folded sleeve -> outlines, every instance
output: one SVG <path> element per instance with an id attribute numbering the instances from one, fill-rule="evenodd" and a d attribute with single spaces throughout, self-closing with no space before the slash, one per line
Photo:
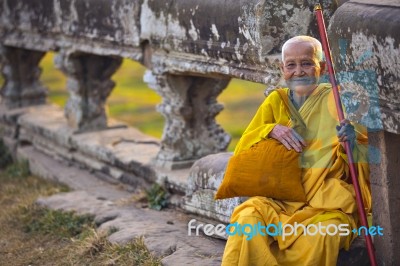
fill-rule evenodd
<path id="1" fill-rule="evenodd" d="M 287 125 L 289 117 L 280 97 L 278 93 L 275 91 L 268 96 L 260 106 L 257 111 L 255 115 L 248 126 L 244 132 L 235 149 L 235 154 L 248 149 L 253 145 L 263 139 L 268 138 L 269 134 L 275 126 L 276 124 L 280 124 Z"/>

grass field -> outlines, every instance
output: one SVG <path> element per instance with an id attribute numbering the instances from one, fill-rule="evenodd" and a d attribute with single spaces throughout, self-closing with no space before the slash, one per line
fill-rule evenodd
<path id="1" fill-rule="evenodd" d="M 143 75 L 145 68 L 138 63 L 125 59 L 122 65 L 112 78 L 117 83 L 107 102 L 109 116 L 125 122 L 132 126 L 136 127 L 147 134 L 160 138 L 162 134 L 164 123 L 164 119 L 162 115 L 156 111 L 155 106 L 161 102 L 161 97 L 147 86 L 142 80 Z M 236 79 L 233 79 L 228 86 L 221 94 L 218 98 L 218 102 L 224 104 L 225 108 L 216 118 L 217 122 L 232 136 L 232 141 L 228 150 L 233 150 L 238 140 L 260 104 L 264 98 L 263 94 L 265 85 L 245 81 Z M 68 93 L 66 89 L 66 77 L 61 71 L 55 68 L 53 61 L 55 54 L 49 52 L 41 62 L 42 71 L 41 80 L 49 88 L 49 101 L 63 107 L 68 97 Z"/>

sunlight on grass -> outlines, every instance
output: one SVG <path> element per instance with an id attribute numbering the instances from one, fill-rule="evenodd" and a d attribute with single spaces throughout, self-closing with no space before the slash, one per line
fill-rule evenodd
<path id="1" fill-rule="evenodd" d="M 40 78 L 43 84 L 49 89 L 49 93 L 48 98 L 49 102 L 62 106 L 64 106 L 66 102 L 68 97 L 68 93 L 66 89 L 66 78 L 64 74 L 60 70 L 56 68 L 53 61 L 55 54 L 50 52 L 45 55 L 41 62 L 40 66 L 42 69 L 42 73 Z"/>
<path id="2" fill-rule="evenodd" d="M 224 104 L 225 108 L 216 118 L 217 122 L 232 136 L 232 140 L 228 148 L 229 151 L 233 151 L 240 137 L 254 115 L 259 106 L 265 98 L 264 93 L 265 85 L 236 79 L 233 79 L 225 90 L 221 94 L 218 98 L 218 102 Z"/>
<path id="3" fill-rule="evenodd" d="M 134 239 L 123 245 L 119 245 L 115 243 L 111 243 L 107 238 L 110 232 L 101 232 L 99 233 L 93 230 L 78 244 L 77 250 L 69 254 L 70 260 L 73 265 L 119 265 L 123 266 L 138 265 L 157 266 L 161 265 L 160 259 L 151 254 L 148 250 L 144 242 L 144 237 L 139 237 Z"/>
<path id="4" fill-rule="evenodd" d="M 158 138 L 161 137 L 164 125 L 164 119 L 162 115 L 156 111 L 156 105 L 161 103 L 162 99 L 158 94 L 147 86 L 142 79 L 145 69 L 141 64 L 125 58 L 122 65 L 112 77 L 116 84 L 107 102 L 109 116 L 116 119 L 127 123 L 132 126 L 136 127 L 145 133 Z M 232 141 L 229 146 L 228 150 L 232 151 L 244 130 L 252 118 L 261 102 L 264 100 L 264 91 L 265 85 L 245 81 L 236 79 L 233 79 L 218 98 L 218 102 L 224 104 L 225 108 L 216 118 L 217 122 L 232 136 Z M 49 88 L 49 101 L 64 107 L 68 97 L 68 93 L 66 89 L 66 77 L 61 71 L 55 68 L 53 61 L 55 53 L 48 53 L 41 62 L 41 66 L 43 70 L 41 78 L 42 82 Z"/>
<path id="5" fill-rule="evenodd" d="M 130 125 L 138 128 L 145 133 L 161 139 L 161 137 L 164 125 L 164 119 L 162 115 L 156 111 L 156 105 L 162 102 L 162 98 L 157 93 L 149 88 L 146 83 L 143 82 L 143 75 L 146 69 L 138 63 L 131 60 L 125 59 L 122 65 L 113 76 L 113 80 L 116 82 L 116 86 L 108 100 L 109 112 L 110 116 L 122 121 L 126 122 Z"/>

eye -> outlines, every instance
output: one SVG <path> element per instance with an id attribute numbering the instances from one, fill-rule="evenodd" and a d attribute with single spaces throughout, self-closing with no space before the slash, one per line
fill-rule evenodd
<path id="1" fill-rule="evenodd" d="M 295 68 L 296 65 L 293 63 L 289 63 L 284 66 L 289 69 L 294 68 Z"/>
<path id="2" fill-rule="evenodd" d="M 302 62 L 301 65 L 303 68 L 310 68 L 314 66 L 315 64 L 311 62 Z"/>

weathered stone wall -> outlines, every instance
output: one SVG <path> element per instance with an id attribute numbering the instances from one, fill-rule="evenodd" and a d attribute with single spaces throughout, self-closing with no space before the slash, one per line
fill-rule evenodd
<path id="1" fill-rule="evenodd" d="M 274 83 L 279 76 L 274 55 L 279 55 L 281 46 L 287 38 L 300 34 L 315 34 L 316 30 L 315 21 L 312 11 L 312 6 L 318 1 L 309 1 L 308 3 L 288 1 L 210 1 L 199 1 L 173 0 L 165 1 L 161 5 L 159 1 L 145 0 L 141 9 L 141 40 L 148 40 L 155 51 L 154 66 L 160 67 L 160 62 L 168 66 L 168 71 L 192 73 L 215 74 L 232 76 L 267 84 Z M 329 1 L 323 1 L 324 6 L 327 10 L 327 19 L 333 12 L 333 7 Z M 185 54 L 193 56 L 193 65 L 178 63 L 190 60 Z"/>
<path id="2" fill-rule="evenodd" d="M 344 4 L 335 12 L 330 27 L 330 34 L 333 54 L 336 55 L 336 69 L 343 88 L 342 94 L 347 106 L 350 118 L 363 124 L 369 128 L 369 135 L 371 170 L 371 185 L 373 200 L 374 223 L 385 229 L 384 237 L 378 237 L 374 239 L 377 257 L 379 265 L 400 265 L 400 257 L 398 253 L 400 247 L 400 231 L 396 222 L 400 220 L 400 196 L 398 192 L 400 188 L 399 176 L 400 126 L 400 1 L 392 0 L 373 1 L 369 0 L 353 0 Z"/>
<path id="3" fill-rule="evenodd" d="M 378 2 L 367 0 L 353 0 L 344 4 L 336 11 L 330 26 L 330 32 L 332 52 L 335 56 L 335 66 L 345 94 L 352 95 L 347 103 L 351 118 L 366 125 L 372 130 L 383 130 L 398 134 L 400 133 L 400 18 L 400 1 L 390 0 L 384 0 Z"/>
<path id="4" fill-rule="evenodd" d="M 222 75 L 247 79 L 268 84 L 276 82 L 279 77 L 273 55 L 279 55 L 280 47 L 287 38 L 300 34 L 316 34 L 315 20 L 312 11 L 313 5 L 319 1 L 313 0 L 307 2 L 279 1 L 210 1 L 197 1 L 175 0 L 164 1 L 146 0 L 129 1 L 125 0 L 112 1 L 54 0 L 42 0 L 22 1 L 2 0 L 0 32 L 3 44 L 42 51 L 55 50 L 81 51 L 101 55 L 118 55 L 141 61 L 147 66 L 160 72 L 167 72 Z M 322 0 L 327 20 L 336 8 L 335 1 Z"/>
<path id="5" fill-rule="evenodd" d="M 75 0 L 39 0 L 23 1 L 1 0 L 0 32 L 2 36 L 2 44 L 44 51 L 66 49 L 81 51 L 89 51 L 94 54 L 100 54 L 116 52 L 127 57 L 129 56 L 139 59 L 135 51 L 125 51 L 124 47 L 140 47 L 140 27 L 139 23 L 140 9 L 140 1 L 117 0 L 113 1 L 101 0 L 87 0 L 83 1 Z"/>

